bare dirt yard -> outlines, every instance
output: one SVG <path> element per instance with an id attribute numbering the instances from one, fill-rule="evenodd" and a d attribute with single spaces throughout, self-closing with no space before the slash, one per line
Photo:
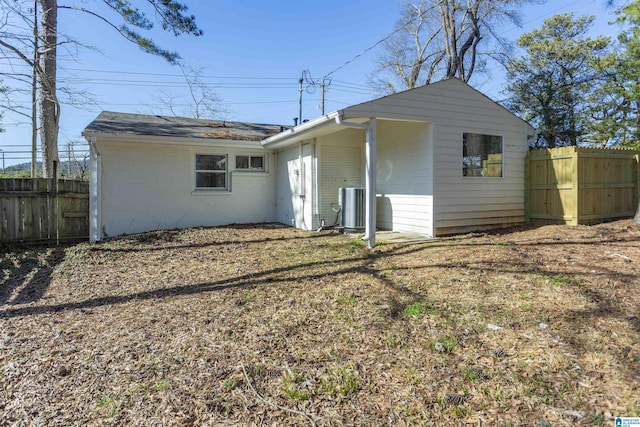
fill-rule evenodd
<path id="1" fill-rule="evenodd" d="M 461 235 L 424 243 L 380 245 L 371 252 L 351 237 L 330 232 L 310 233 L 278 226 L 263 225 L 156 232 L 111 239 L 101 243 L 60 246 L 8 246 L 0 247 L 0 425 L 31 425 L 433 425 L 516 426 L 613 425 L 613 416 L 640 416 L 640 230 L 627 220 L 592 226 L 546 226 Z"/>

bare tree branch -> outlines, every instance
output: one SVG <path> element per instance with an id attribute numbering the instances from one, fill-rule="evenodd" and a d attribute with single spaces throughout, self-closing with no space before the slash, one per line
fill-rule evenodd
<path id="1" fill-rule="evenodd" d="M 394 91 L 398 85 L 406 89 L 429 83 L 435 79 L 456 77 L 468 82 L 475 72 L 483 70 L 487 60 L 493 60 L 493 56 L 485 56 L 481 47 L 488 46 L 500 50 L 508 51 L 508 45 L 496 34 L 501 23 L 507 22 L 519 25 L 520 21 L 516 6 L 536 0 L 409 0 L 405 3 L 400 19 L 396 24 L 396 33 L 383 45 L 383 49 L 378 57 L 377 66 L 369 79 L 370 83 L 382 92 Z"/>

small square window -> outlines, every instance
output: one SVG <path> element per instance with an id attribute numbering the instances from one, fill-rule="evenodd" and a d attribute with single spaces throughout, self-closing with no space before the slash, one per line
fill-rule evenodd
<path id="1" fill-rule="evenodd" d="M 250 161 L 252 170 L 264 170 L 264 158 L 261 156 L 257 157 L 251 157 Z"/>
<path id="2" fill-rule="evenodd" d="M 236 170 L 260 171 L 265 171 L 264 160 L 265 160 L 264 156 L 248 156 L 236 156 Z"/>
<path id="3" fill-rule="evenodd" d="M 236 156 L 236 169 L 249 169 L 249 156 Z"/>
<path id="4" fill-rule="evenodd" d="M 503 143 L 502 136 L 478 134 L 474 133 L 463 133 L 463 147 L 462 168 L 463 176 L 468 177 L 503 177 Z"/>

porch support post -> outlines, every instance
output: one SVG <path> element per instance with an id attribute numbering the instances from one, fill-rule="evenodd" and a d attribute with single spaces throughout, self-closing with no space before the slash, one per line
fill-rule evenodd
<path id="1" fill-rule="evenodd" d="M 366 142 L 365 147 L 366 159 L 366 183 L 365 212 L 366 216 L 365 221 L 365 236 L 361 239 L 368 242 L 368 248 L 371 249 L 375 247 L 376 222 L 376 143 L 377 129 L 375 117 L 370 117 L 368 124 L 364 124 L 352 122 L 344 121 L 341 114 L 335 117 L 336 124 L 363 129 L 366 131 Z"/>
<path id="2" fill-rule="evenodd" d="M 376 127 L 376 118 L 372 116 L 366 129 L 366 219 L 365 237 L 362 239 L 368 242 L 368 248 L 371 249 L 375 247 L 376 229 L 376 140 L 377 136 Z"/>

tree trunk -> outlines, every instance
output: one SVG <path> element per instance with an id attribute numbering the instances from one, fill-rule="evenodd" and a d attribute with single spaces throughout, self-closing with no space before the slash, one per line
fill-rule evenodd
<path id="1" fill-rule="evenodd" d="M 32 78 L 31 119 L 32 132 L 31 171 L 31 178 L 37 178 L 37 139 L 38 135 L 37 116 L 37 106 L 38 108 L 37 92 L 38 76 L 37 69 L 39 41 L 38 19 L 37 15 L 38 11 L 38 0 L 34 0 L 34 23 L 33 30 L 34 42 L 33 57 Z"/>
<path id="2" fill-rule="evenodd" d="M 40 84 L 40 122 L 41 126 L 40 133 L 42 149 L 43 177 L 48 178 L 53 178 L 54 171 L 53 162 L 58 160 L 58 152 L 57 141 L 58 137 L 60 108 L 56 91 L 57 43 L 57 0 L 40 0 L 42 17 L 42 29 L 41 33 L 42 41 Z"/>

